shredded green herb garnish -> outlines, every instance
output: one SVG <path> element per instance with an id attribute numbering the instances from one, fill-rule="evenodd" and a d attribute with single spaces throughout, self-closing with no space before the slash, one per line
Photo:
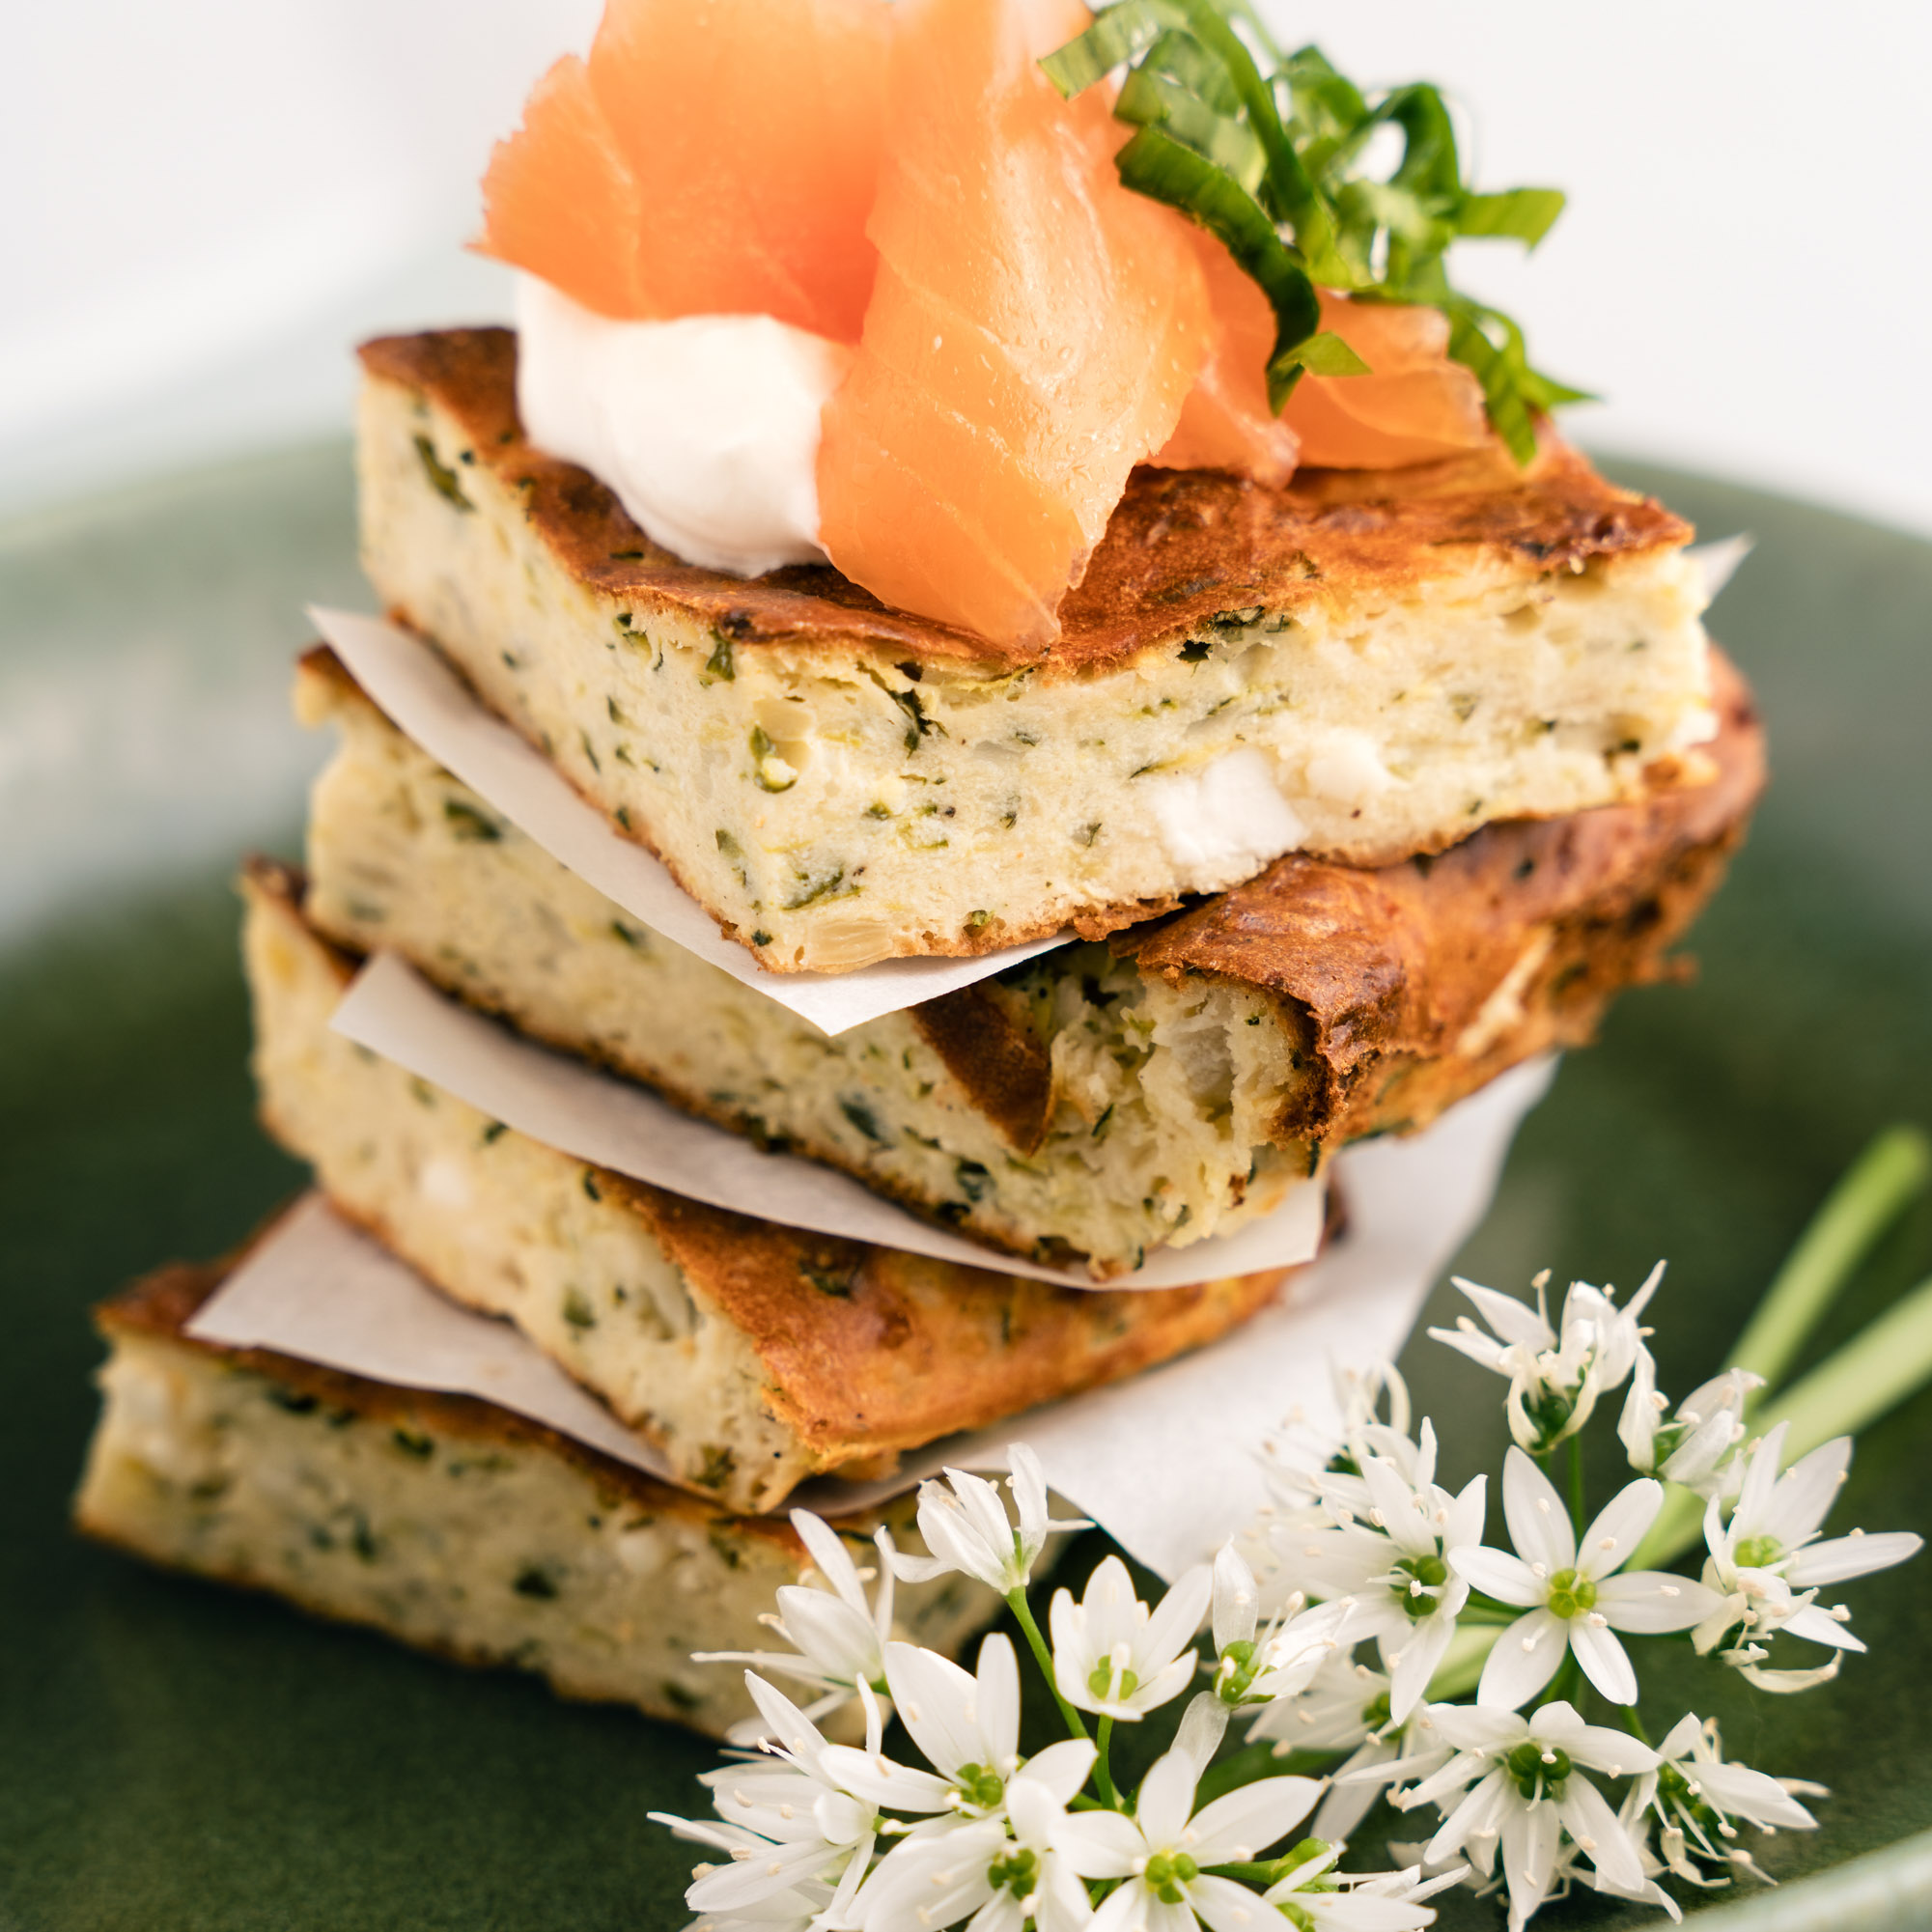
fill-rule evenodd
<path id="1" fill-rule="evenodd" d="M 1070 98 L 1126 66 L 1114 116 L 1136 128 L 1115 158 L 1124 184 L 1178 210 L 1218 237 L 1272 303 L 1277 331 L 1267 372 L 1271 406 L 1279 411 L 1304 370 L 1328 377 L 1365 373 L 1367 366 L 1338 336 L 1319 329 L 1318 286 L 1368 300 L 1434 306 L 1450 321 L 1449 353 L 1478 377 L 1491 422 L 1520 463 L 1535 453 L 1534 414 L 1588 397 L 1531 367 L 1521 328 L 1510 318 L 1450 287 L 1443 258 L 1458 239 L 1501 237 L 1534 248 L 1564 208 L 1562 192 L 1540 187 L 1480 194 L 1466 185 L 1451 119 L 1439 88 L 1422 82 L 1365 96 L 1311 45 L 1284 56 L 1246 0 L 1114 0 L 1086 31 L 1040 63 L 1064 97 Z M 1384 180 L 1362 171 L 1364 150 L 1385 126 L 1399 130 L 1402 158 Z"/>

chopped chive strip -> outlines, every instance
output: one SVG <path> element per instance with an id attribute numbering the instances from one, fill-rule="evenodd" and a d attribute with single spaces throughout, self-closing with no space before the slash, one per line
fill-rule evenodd
<path id="1" fill-rule="evenodd" d="M 1334 334 L 1319 331 L 1318 286 L 1364 299 L 1434 306 L 1450 321 L 1449 354 L 1477 376 L 1492 425 L 1520 463 L 1535 454 L 1535 416 L 1588 395 L 1550 378 L 1530 365 L 1522 330 L 1510 318 L 1453 290 L 1442 264 L 1451 244 L 1466 238 L 1505 238 L 1535 248 L 1564 208 L 1561 191 L 1531 187 L 1481 194 L 1467 186 L 1451 119 L 1439 88 L 1420 82 L 1368 97 L 1311 46 L 1283 57 L 1246 0 L 1116 0 L 1081 34 L 1040 63 L 1060 92 L 1069 98 L 1128 68 L 1113 112 L 1136 130 L 1115 156 L 1120 178 L 1129 188 L 1174 208 L 1215 235 L 1272 302 L 1277 329 L 1267 371 L 1271 406 L 1279 411 L 1303 372 L 1331 377 L 1367 373 L 1367 365 Z M 1359 172 L 1362 154 L 1384 126 L 1401 134 L 1401 159 L 1385 180 Z"/>
<path id="2" fill-rule="evenodd" d="M 1086 31 L 1039 62 L 1064 98 L 1071 98 L 1099 82 L 1119 65 L 1137 63 L 1170 21 L 1177 24 L 1185 17 L 1177 5 L 1162 4 L 1162 0 L 1123 0 L 1104 10 Z"/>
<path id="3" fill-rule="evenodd" d="M 478 807 L 460 798 L 445 798 L 443 810 L 453 837 L 473 842 L 496 842 L 502 838 L 503 826 Z"/>
<path id="4" fill-rule="evenodd" d="M 456 508 L 464 512 L 472 511 L 475 506 L 463 491 L 457 472 L 439 460 L 434 444 L 428 436 L 418 434 L 413 438 L 414 445 L 430 484 L 435 491 Z"/>
<path id="5" fill-rule="evenodd" d="M 1315 334 L 1320 308 L 1313 284 L 1294 259 L 1258 205 L 1230 176 L 1159 127 L 1142 126 L 1121 150 L 1115 160 L 1123 183 L 1135 191 L 1187 212 L 1220 238 L 1241 267 L 1267 294 L 1276 317 L 1276 339 L 1267 371 L 1271 406 L 1277 410 L 1285 404 L 1302 370 L 1294 350 Z"/>

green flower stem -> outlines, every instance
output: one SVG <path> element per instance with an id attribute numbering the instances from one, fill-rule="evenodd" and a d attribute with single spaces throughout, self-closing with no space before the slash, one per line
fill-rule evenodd
<path id="1" fill-rule="evenodd" d="M 1581 1540 L 1585 1526 L 1585 1491 L 1582 1438 L 1580 1432 L 1570 1437 L 1569 1472 L 1569 1505 L 1574 1534 Z"/>
<path id="2" fill-rule="evenodd" d="M 1932 1380 L 1932 1278 L 1921 1283 L 1820 1365 L 1769 1404 L 1752 1421 L 1762 1435 L 1785 1421 L 1791 1424 L 1784 1452 L 1788 1463 L 1840 1435 L 1854 1434 Z M 1663 1511 L 1630 1563 L 1633 1569 L 1657 1567 L 1674 1561 L 1698 1541 L 1704 1514 L 1704 1502 L 1691 1492 L 1673 1487 Z"/>
<path id="3" fill-rule="evenodd" d="M 1932 1180 L 1932 1138 L 1915 1125 L 1895 1125 L 1876 1136 L 1831 1191 L 1793 1247 L 1728 1358 L 1729 1365 L 1746 1368 L 1777 1386 L 1850 1274 Z"/>
<path id="4" fill-rule="evenodd" d="M 1081 1717 L 1060 1693 L 1050 1651 L 1033 1616 L 1023 1588 L 1017 1587 L 1006 1594 L 1006 1601 L 1026 1638 L 1072 1736 L 1084 1741 L 1089 1736 Z"/>
<path id="5" fill-rule="evenodd" d="M 1666 1500 L 1650 1529 L 1626 1566 L 1631 1571 L 1658 1569 L 1672 1564 L 1701 1539 L 1705 1501 L 1694 1492 L 1674 1485 L 1666 1485 Z"/>
<path id="6" fill-rule="evenodd" d="M 1120 1809 L 1118 1796 L 1110 1775 L 1110 1741 L 1114 1720 L 1109 1716 L 1101 1716 L 1097 1728 L 1098 1734 L 1097 1754 L 1093 1774 L 1096 1785 L 1104 1805 L 1109 1808 Z"/>
<path id="7" fill-rule="evenodd" d="M 1443 1659 L 1424 1693 L 1430 1702 L 1457 1701 L 1474 1690 L 1480 1679 L 1483 1666 L 1500 1633 L 1501 1624 L 1471 1627 L 1459 1622 Z"/>

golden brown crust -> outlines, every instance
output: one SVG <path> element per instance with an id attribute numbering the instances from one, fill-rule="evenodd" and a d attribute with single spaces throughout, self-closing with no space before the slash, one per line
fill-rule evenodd
<path id="1" fill-rule="evenodd" d="M 302 676 L 315 678 L 333 687 L 342 696 L 378 711 L 332 648 L 327 643 L 316 642 L 298 654 L 296 686 L 299 721 L 306 723 L 315 721 L 306 710 L 299 707 Z"/>
<path id="2" fill-rule="evenodd" d="M 1762 733 L 1747 687 L 1733 665 L 1712 651 L 1720 734 L 1707 755 L 1713 781 L 1560 819 L 1492 824 L 1444 854 L 1372 871 L 1292 854 L 1259 877 L 1173 919 L 1117 935 L 1114 950 L 1169 978 L 1202 972 L 1272 993 L 1288 1007 L 1291 1027 L 1319 1073 L 1278 1124 L 1280 1138 L 1332 1145 L 1365 1134 L 1420 1126 L 1509 1067 L 1548 1048 L 1585 1044 L 1616 993 L 1672 971 L 1663 960 L 1716 888 L 1766 780 Z M 911 1016 L 973 1104 L 1024 1154 L 1036 1146 L 1051 1116 L 1050 1067 L 1043 1048 L 979 987 L 916 1007 Z M 1518 1018 L 1505 1013 L 1481 1051 L 1455 1050 L 1494 992 L 1532 945 L 1542 953 L 1517 990 Z"/>
<path id="3" fill-rule="evenodd" d="M 1054 1097 L 1050 1054 L 1034 1030 L 1009 1014 L 994 987 L 983 983 L 959 990 L 911 1008 L 909 1018 L 978 1111 L 991 1121 L 1019 1154 L 1030 1156 L 1043 1144 L 1052 1117 Z"/>
<path id="4" fill-rule="evenodd" d="M 369 376 L 427 396 L 462 425 L 477 461 L 523 497 L 527 518 L 569 574 L 593 590 L 634 609 L 679 610 L 741 643 L 867 644 L 914 658 L 1038 667 L 1049 675 L 1091 675 L 1184 638 L 1216 619 L 1258 605 L 1288 610 L 1409 590 L 1431 578 L 1490 564 L 1513 574 L 1545 574 L 1681 546 L 1691 534 L 1687 524 L 1654 501 L 1610 486 L 1578 453 L 1552 436 L 1526 471 L 1497 449 L 1441 463 L 1385 472 L 1301 471 L 1285 489 L 1266 489 L 1217 471 L 1136 470 L 1082 581 L 1063 602 L 1061 639 L 1040 650 L 1015 648 L 888 609 L 829 567 L 792 567 L 747 581 L 685 565 L 644 537 L 607 490 L 583 470 L 539 453 L 524 440 L 515 403 L 515 335 L 490 327 L 375 339 L 360 350 Z"/>
<path id="5" fill-rule="evenodd" d="M 766 1404 L 828 1469 L 899 1452 L 1137 1372 L 1222 1335 L 1274 1300 L 1290 1270 L 1164 1290 L 1085 1290 L 1030 1280 L 792 1229 L 676 1196 L 614 1171 L 590 1166 L 601 1193 L 636 1215 L 689 1279 L 747 1338 L 767 1369 Z M 294 868 L 252 858 L 246 884 L 299 919 L 303 883 Z M 356 963 L 303 923 L 316 943 L 325 945 L 346 984 Z"/>
<path id="6" fill-rule="evenodd" d="M 767 1397 L 774 1413 L 811 1447 L 848 1455 L 910 1448 L 1125 1377 L 1219 1337 L 1272 1302 L 1290 1271 L 1284 1270 L 1167 1290 L 1078 1290 L 758 1223 L 612 1176 L 674 1259 L 749 1335 L 773 1378 Z"/>
<path id="7" fill-rule="evenodd" d="M 246 1249 L 217 1264 L 172 1263 L 143 1277 L 92 1310 L 96 1328 L 110 1342 L 123 1335 L 157 1337 L 221 1360 L 238 1370 L 259 1374 L 326 1409 L 437 1436 L 514 1448 L 525 1448 L 563 1458 L 638 1508 L 705 1525 L 727 1522 L 802 1557 L 804 1548 L 783 1518 L 737 1517 L 701 1497 L 672 1486 L 535 1421 L 475 1397 L 400 1387 L 262 1348 L 230 1348 L 185 1333 L 186 1323 L 246 1256 Z"/>
<path id="8" fill-rule="evenodd" d="M 1708 751 L 1712 781 L 1554 820 L 1493 824 L 1445 854 L 1369 871 L 1290 854 L 1253 881 L 1159 926 L 1117 937 L 1114 949 L 1169 977 L 1207 972 L 1269 991 L 1302 1019 L 1320 1074 L 1281 1134 L 1332 1144 L 1369 1133 L 1417 1128 L 1502 1070 L 1541 1050 L 1587 1042 L 1615 992 L 1671 971 L 1664 957 L 1715 889 L 1767 779 L 1763 737 L 1750 692 L 1736 668 L 1714 650 L 1714 699 L 1722 729 Z M 1490 1015 L 1484 1013 L 1514 969 L 1520 981 Z"/>

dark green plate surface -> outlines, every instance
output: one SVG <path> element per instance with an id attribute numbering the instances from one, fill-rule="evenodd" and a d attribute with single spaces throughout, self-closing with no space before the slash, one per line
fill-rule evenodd
<path id="1" fill-rule="evenodd" d="M 678 1926 L 686 1857 L 644 1818 L 655 1805 L 690 1808 L 709 1745 L 621 1712 L 563 1706 L 531 1680 L 464 1673 L 261 1602 L 149 1571 L 70 1536 L 64 1514 L 94 1414 L 87 1304 L 159 1259 L 222 1251 L 299 1180 L 252 1126 L 228 869 L 250 841 L 293 846 L 302 775 L 317 755 L 286 726 L 282 689 L 304 598 L 354 600 L 346 451 L 334 446 L 243 464 L 0 531 L 0 1927 L 147 1932 L 355 1927 L 650 1928 Z M 1659 1254 L 1673 1262 L 1659 1310 L 1664 1386 L 1679 1390 L 1717 1357 L 1819 1195 L 1878 1125 L 1932 1114 L 1932 545 L 1689 477 L 1636 474 L 1717 535 L 1749 528 L 1761 546 L 1718 609 L 1714 627 L 1757 683 L 1770 722 L 1778 779 L 1749 850 L 1699 935 L 1700 981 L 1632 995 L 1525 1128 L 1495 1210 L 1461 1261 L 1465 1271 L 1516 1289 L 1538 1265 L 1631 1285 Z M 1837 1928 L 1932 1919 L 1932 1755 L 1922 1711 L 1932 1574 L 1921 1565 L 1846 1588 L 1873 1652 L 1811 1696 L 1780 1701 L 1731 1684 L 1717 1709 L 1740 1756 L 1834 1785 L 1822 1834 L 1778 1839 L 1762 1856 L 1781 1878 L 1819 1877 L 1717 1911 L 1708 1926 Z M 1836 1520 L 1932 1532 L 1932 1397 L 1870 1430 Z M 1408 1362 L 1461 1471 L 1499 1446 L 1498 1385 L 1423 1342 Z M 1922 1212 L 1875 1257 L 1834 1322 L 1844 1332 L 1932 1266 L 1932 1218 Z M 1618 1926 L 1656 1918 L 1588 1899 L 1538 1922 Z M 1693 1691 L 1684 1674 L 1655 1676 L 1650 1717 L 1667 1725 Z M 1445 1900 L 1446 1926 L 1500 1924 L 1493 1905 Z"/>

